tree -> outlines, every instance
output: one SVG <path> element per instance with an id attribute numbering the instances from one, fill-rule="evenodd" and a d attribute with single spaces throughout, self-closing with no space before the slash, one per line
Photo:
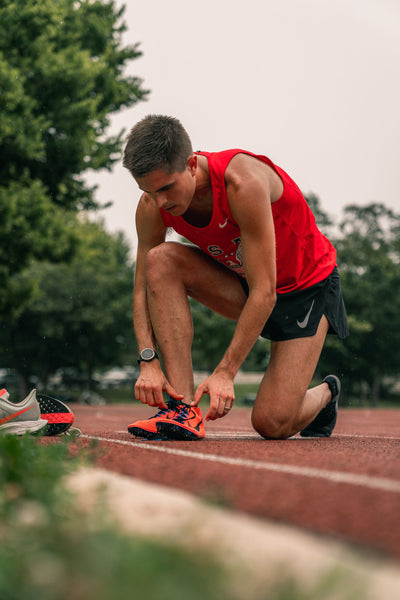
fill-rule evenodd
<path id="1" fill-rule="evenodd" d="M 191 309 L 195 333 L 192 348 L 192 357 L 195 370 L 213 371 L 216 366 L 220 361 L 230 342 L 233 336 L 236 323 L 223 317 L 201 304 L 193 300 L 190 300 Z M 268 340 L 259 338 L 241 367 L 244 371 L 255 370 L 265 370 L 268 362 L 270 346 Z"/>
<path id="2" fill-rule="evenodd" d="M 327 232 L 331 229 L 334 224 L 332 218 L 325 212 L 321 206 L 320 200 L 318 196 L 312 193 L 304 196 L 311 209 L 315 218 L 317 224 L 321 231 L 323 231 L 327 236 Z"/>
<path id="3" fill-rule="evenodd" d="M 400 293 L 400 215 L 380 204 L 370 204 L 362 207 L 350 206 L 345 208 L 343 218 L 340 225 L 341 237 L 336 240 L 344 296 L 350 323 L 350 337 L 339 346 L 329 341 L 323 360 L 334 361 L 340 366 L 348 390 L 362 397 L 366 388 L 373 405 L 377 405 L 384 376 L 395 376 L 398 372 L 400 361 L 400 320 L 398 312 L 398 300 Z"/>
<path id="4" fill-rule="evenodd" d="M 29 301 L 34 288 L 28 281 L 23 281 L 17 277 L 18 273 L 28 266 L 33 258 L 51 260 L 55 262 L 68 259 L 73 254 L 76 242 L 75 235 L 75 218 L 54 205 L 49 199 L 41 182 L 22 177 L 20 181 L 10 181 L 8 185 L 0 187 L 0 276 L 2 284 L 0 288 L 0 313 L 14 319 Z"/>
<path id="5" fill-rule="evenodd" d="M 73 230 L 68 226 L 71 220 L 65 212 L 97 207 L 93 188 L 88 187 L 81 175 L 89 169 L 110 169 L 119 156 L 123 131 L 113 136 L 106 135 L 111 113 L 132 105 L 147 96 L 140 79 L 124 75 L 125 64 L 141 55 L 137 45 L 122 47 L 121 36 L 125 29 L 122 19 L 124 8 L 117 9 L 114 1 L 86 0 L 15 0 L 0 2 L 0 253 L 2 284 L 0 291 L 0 312 L 10 311 L 8 299 L 13 294 L 13 307 L 17 307 L 16 286 L 9 280 L 33 259 L 61 260 L 70 256 L 74 248 Z"/>
<path id="6" fill-rule="evenodd" d="M 77 235 L 79 242 L 75 256 L 71 263 L 54 264 L 38 261 L 17 276 L 24 285 L 24 280 L 36 282 L 35 298 L 15 321 L 0 320 L 3 344 L 1 351 L 8 360 L 8 366 L 16 369 L 24 382 L 20 394 L 25 393 L 30 377 L 37 376 L 45 387 L 50 375 L 60 368 L 72 367 L 78 371 L 86 373 L 87 387 L 91 387 L 94 369 L 106 366 L 113 366 L 126 360 L 136 353 L 132 322 L 132 294 L 133 268 L 129 255 L 129 247 L 121 234 L 110 235 L 105 232 L 101 225 L 87 222 L 77 226 Z"/>

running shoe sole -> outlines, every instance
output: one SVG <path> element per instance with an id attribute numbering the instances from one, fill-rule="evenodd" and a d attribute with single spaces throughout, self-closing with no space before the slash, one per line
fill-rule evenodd
<path id="1" fill-rule="evenodd" d="M 157 432 L 153 432 L 142 429 L 138 427 L 132 426 L 133 427 L 128 427 L 128 432 L 133 435 L 140 438 L 150 440 L 160 439 L 161 435 Z"/>
<path id="2" fill-rule="evenodd" d="M 0 431 L 0 435 L 7 434 L 19 435 L 23 435 L 27 433 L 34 434 L 41 432 L 48 424 L 47 420 L 41 418 L 35 421 L 23 421 L 11 422 L 1 426 Z"/>
<path id="3" fill-rule="evenodd" d="M 74 414 L 68 406 L 60 400 L 43 394 L 37 394 L 37 400 L 39 404 L 42 418 L 48 421 L 48 426 L 42 435 L 49 436 L 55 436 L 66 432 L 70 428 L 74 421 Z"/>
<path id="4" fill-rule="evenodd" d="M 182 426 L 171 423 L 163 422 L 159 422 L 157 425 L 157 429 L 159 433 L 159 437 L 171 440 L 186 441 L 192 441 L 204 439 L 204 435 L 198 434 Z"/>

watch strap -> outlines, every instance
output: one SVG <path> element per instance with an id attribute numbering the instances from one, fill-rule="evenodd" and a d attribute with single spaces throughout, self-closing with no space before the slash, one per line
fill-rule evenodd
<path id="1" fill-rule="evenodd" d="M 157 352 L 154 349 L 150 348 L 146 348 L 141 351 L 141 352 L 138 359 L 138 365 L 142 362 L 150 362 L 155 359 L 159 359 Z M 146 353 L 150 355 L 147 357 L 145 356 Z"/>

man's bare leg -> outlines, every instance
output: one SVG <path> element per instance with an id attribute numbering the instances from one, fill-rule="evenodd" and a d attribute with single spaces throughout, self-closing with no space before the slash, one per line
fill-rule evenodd
<path id="1" fill-rule="evenodd" d="M 311 389 L 308 388 L 317 365 L 327 333 L 329 326 L 327 319 L 323 315 L 316 334 L 312 337 L 301 338 L 279 342 L 271 342 L 271 360 L 258 392 L 252 415 L 253 427 L 265 438 L 286 438 L 298 432 L 310 423 L 315 417 L 330 401 L 331 395 L 328 384 L 324 383 Z"/>
<path id="2" fill-rule="evenodd" d="M 148 253 L 147 268 L 148 287 L 147 292 L 151 321 L 164 364 L 167 379 L 177 392 L 184 395 L 184 401 L 189 404 L 193 400 L 194 384 L 191 350 L 193 338 L 193 324 L 188 299 L 188 295 L 196 299 L 216 312 L 230 319 L 237 320 L 245 302 L 246 297 L 235 275 L 208 257 L 196 248 L 172 242 L 167 242 L 154 248 Z"/>

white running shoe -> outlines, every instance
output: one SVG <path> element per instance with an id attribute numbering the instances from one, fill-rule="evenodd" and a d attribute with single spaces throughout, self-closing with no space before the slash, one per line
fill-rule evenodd
<path id="1" fill-rule="evenodd" d="M 9 434 L 22 435 L 26 433 L 34 433 L 39 431 L 47 425 L 48 421 L 41 418 L 41 413 L 39 405 L 36 398 L 36 389 L 33 389 L 27 397 L 21 403 L 13 403 L 9 401 L 9 393 L 4 389 L 0 389 L 0 434 Z"/>

